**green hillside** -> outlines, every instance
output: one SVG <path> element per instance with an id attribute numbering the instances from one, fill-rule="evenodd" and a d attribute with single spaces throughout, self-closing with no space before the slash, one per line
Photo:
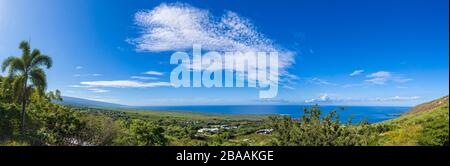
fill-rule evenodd
<path id="1" fill-rule="evenodd" d="M 419 105 L 412 109 L 401 117 L 383 122 L 375 125 L 386 130 L 385 132 L 382 132 L 379 142 L 380 145 L 403 145 L 407 146 L 414 145 L 424 145 L 428 146 L 443 145 L 449 146 L 449 104 L 448 95 L 439 99 Z"/>

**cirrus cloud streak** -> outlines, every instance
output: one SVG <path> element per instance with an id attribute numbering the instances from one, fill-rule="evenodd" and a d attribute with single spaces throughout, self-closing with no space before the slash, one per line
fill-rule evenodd
<path id="1" fill-rule="evenodd" d="M 90 81 L 80 82 L 81 85 L 97 87 L 107 87 L 124 88 L 128 88 L 126 87 L 133 88 L 142 88 L 161 87 L 168 87 L 172 86 L 171 83 L 167 82 L 144 82 L 129 80 L 115 80 L 111 81 Z"/>

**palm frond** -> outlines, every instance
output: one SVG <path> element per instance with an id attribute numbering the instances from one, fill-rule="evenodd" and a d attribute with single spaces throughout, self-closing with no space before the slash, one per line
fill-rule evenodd
<path id="1" fill-rule="evenodd" d="M 26 41 L 22 41 L 19 46 L 20 49 L 22 49 L 23 55 L 23 56 L 26 55 L 30 55 L 30 46 L 28 42 Z"/>
<path id="2" fill-rule="evenodd" d="M 20 58 L 14 57 L 10 56 L 12 57 L 9 57 L 3 62 L 2 67 L 2 71 L 5 71 L 9 66 L 9 73 L 12 74 L 16 72 L 24 72 L 25 70 L 25 65 L 24 61 Z"/>
<path id="3" fill-rule="evenodd" d="M 9 57 L 3 61 L 2 66 L 2 72 L 3 72 L 10 66 L 12 62 L 18 59 L 19 58 L 11 56 Z"/>
<path id="4" fill-rule="evenodd" d="M 30 55 L 30 58 L 28 62 L 27 66 L 31 66 L 31 65 L 36 57 L 40 56 L 41 54 L 39 49 L 33 49 L 33 50 Z"/>
<path id="5" fill-rule="evenodd" d="M 37 89 L 45 91 L 45 90 L 47 86 L 46 75 L 44 71 L 42 69 L 38 68 L 33 68 L 30 72 L 30 77 L 33 84 Z"/>
<path id="6" fill-rule="evenodd" d="M 52 67 L 53 62 L 51 58 L 47 55 L 42 55 L 40 54 L 38 55 L 32 59 L 31 65 L 29 66 L 34 67 L 46 67 L 47 69 Z"/>
<path id="7" fill-rule="evenodd" d="M 26 63 L 24 64 L 29 64 L 30 60 L 31 60 L 30 51 L 30 46 L 28 42 L 24 41 L 23 40 L 20 44 L 19 48 L 22 49 L 22 60 Z"/>

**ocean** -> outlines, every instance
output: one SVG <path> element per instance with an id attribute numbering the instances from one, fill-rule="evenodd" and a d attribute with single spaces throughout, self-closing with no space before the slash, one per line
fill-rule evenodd
<path id="1" fill-rule="evenodd" d="M 140 107 L 140 109 L 150 110 L 167 111 L 185 111 L 194 112 L 209 113 L 230 114 L 271 115 L 289 115 L 292 117 L 296 118 L 300 117 L 303 113 L 303 108 L 308 107 L 308 108 L 314 106 L 291 105 L 215 105 L 213 106 L 209 105 L 207 106 L 152 106 Z M 402 113 L 407 111 L 412 107 L 403 107 L 381 106 L 320 106 L 323 115 L 333 110 L 336 110 L 341 122 L 346 123 L 350 117 L 353 123 L 356 123 L 366 118 L 370 123 L 374 123 L 382 121 L 391 119 L 397 117 Z"/>

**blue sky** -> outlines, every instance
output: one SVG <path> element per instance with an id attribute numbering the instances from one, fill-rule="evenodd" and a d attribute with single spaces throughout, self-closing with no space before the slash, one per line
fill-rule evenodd
<path id="1" fill-rule="evenodd" d="M 0 0 L 0 59 L 19 54 L 18 43 L 23 40 L 30 40 L 32 46 L 53 57 L 54 65 L 48 72 L 49 90 L 60 89 L 63 95 L 131 105 L 191 105 L 214 104 L 304 104 L 317 103 L 325 105 L 395 105 L 410 106 L 448 94 L 449 76 L 448 0 L 400 0 L 396 1 L 378 0 L 359 1 L 355 0 L 321 0 L 292 2 L 287 0 L 269 1 L 265 2 L 253 1 L 232 2 L 224 0 L 206 1 L 163 1 L 140 0 L 128 1 L 124 0 L 96 1 L 80 0 L 76 1 L 46 0 Z M 232 18 L 243 21 L 244 25 L 251 25 L 250 31 L 262 36 L 249 36 L 253 39 L 265 41 L 270 40 L 270 45 L 264 46 L 288 52 L 292 62 L 282 67 L 287 73 L 280 75 L 281 82 L 277 97 L 270 100 L 259 100 L 257 88 L 176 88 L 165 86 L 175 65 L 169 64 L 170 55 L 181 47 L 172 41 L 186 40 L 182 38 L 157 40 L 152 43 L 134 42 L 146 35 L 159 35 L 144 30 L 147 22 L 135 18 L 140 13 L 149 18 L 157 17 L 149 13 L 157 14 L 161 22 L 167 21 L 189 23 L 196 20 L 189 17 L 178 17 L 174 11 L 179 11 L 181 15 L 189 14 L 203 19 L 207 25 L 213 25 L 219 18 Z M 246 44 L 252 43 L 242 39 L 235 39 L 239 43 Z M 220 33 L 229 34 L 228 30 L 220 29 Z M 200 41 L 210 42 L 210 39 L 192 39 Z M 159 50 L 153 44 L 166 47 Z M 186 39 L 199 37 L 188 35 Z"/>

